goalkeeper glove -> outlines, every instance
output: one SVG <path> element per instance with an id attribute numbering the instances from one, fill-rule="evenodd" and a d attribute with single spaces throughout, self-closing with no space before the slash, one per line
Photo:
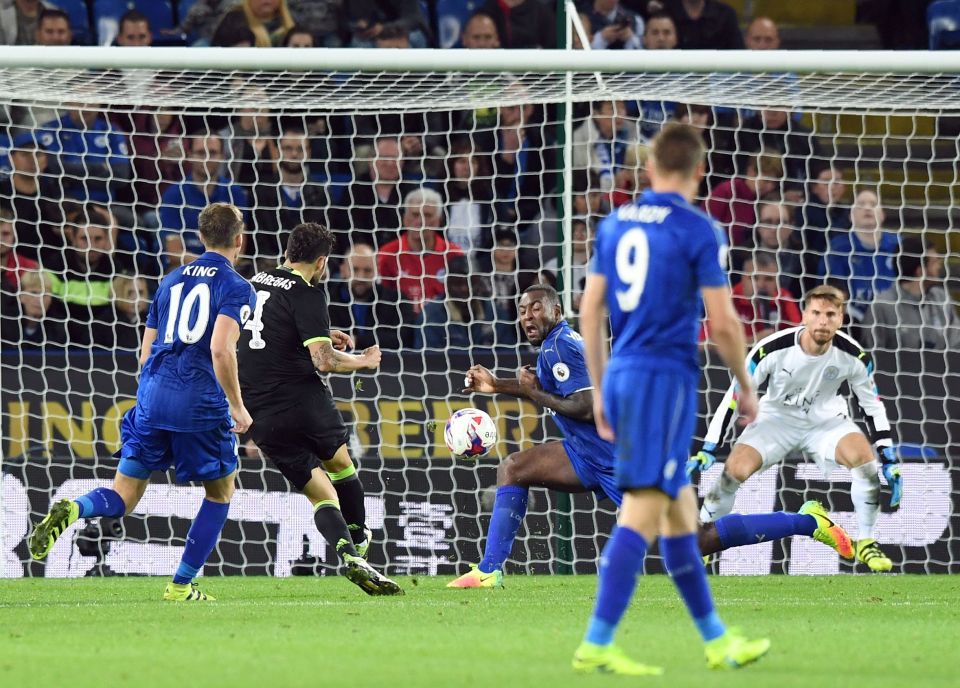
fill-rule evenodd
<path id="1" fill-rule="evenodd" d="M 892 447 L 884 447 L 880 449 L 882 473 L 891 491 L 890 506 L 893 509 L 898 509 L 902 498 L 903 483 L 901 473 L 901 466 Z"/>
<path id="2" fill-rule="evenodd" d="M 716 462 L 716 458 L 713 453 L 716 449 L 716 444 L 711 442 L 706 442 L 697 454 L 689 458 L 686 464 L 686 476 L 691 477 L 695 471 L 705 472 Z"/>

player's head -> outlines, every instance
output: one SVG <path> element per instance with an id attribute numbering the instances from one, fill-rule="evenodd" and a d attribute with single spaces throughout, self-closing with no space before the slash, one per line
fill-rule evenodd
<path id="1" fill-rule="evenodd" d="M 647 167 L 654 191 L 674 191 L 682 193 L 689 198 L 693 197 L 705 172 L 705 145 L 700 132 L 693 126 L 676 122 L 670 122 L 663 127 L 653 140 Z"/>
<path id="2" fill-rule="evenodd" d="M 559 295 L 553 287 L 540 282 L 525 289 L 521 297 L 518 308 L 518 315 L 524 333 L 529 343 L 535 346 L 539 345 L 549 333 L 562 320 L 562 309 Z"/>
<path id="3" fill-rule="evenodd" d="M 812 337 L 815 343 L 821 346 L 830 342 L 843 323 L 844 315 L 845 295 L 840 289 L 829 285 L 821 285 L 808 292 L 804 297 L 803 325 Z"/>
<path id="4" fill-rule="evenodd" d="M 244 219 L 241 212 L 235 205 L 219 202 L 208 205 L 200 214 L 198 224 L 198 230 L 201 241 L 206 249 L 225 254 L 231 261 L 235 261 L 243 244 Z"/>
<path id="5" fill-rule="evenodd" d="M 313 270 L 308 279 L 314 285 L 319 283 L 323 276 L 327 266 L 327 262 L 334 243 L 333 234 L 328 228 L 318 223 L 301 223 L 294 228 L 288 240 L 285 255 L 288 264 Z"/>

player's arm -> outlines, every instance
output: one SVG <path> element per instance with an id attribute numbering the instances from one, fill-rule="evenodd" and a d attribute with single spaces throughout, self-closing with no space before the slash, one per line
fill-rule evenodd
<path id="1" fill-rule="evenodd" d="M 212 360 L 215 375 L 227 398 L 234 423 L 233 431 L 239 434 L 247 432 L 253 420 L 243 404 L 238 376 L 237 355 L 237 344 L 240 334 L 240 326 L 237 320 L 220 312 L 215 322 L 210 344 Z"/>
<path id="2" fill-rule="evenodd" d="M 159 331 L 156 328 L 147 326 L 144 330 L 139 357 L 139 363 L 142 368 L 147 361 L 151 353 L 152 346 L 156 339 Z"/>
<path id="3" fill-rule="evenodd" d="M 320 338 L 306 343 L 311 359 L 316 370 L 323 373 L 344 373 L 369 368 L 374 369 L 379 366 L 381 358 L 380 346 L 369 347 L 359 354 L 353 354 L 336 350 L 330 338 Z"/>
<path id="4" fill-rule="evenodd" d="M 709 330 L 724 363 L 731 370 L 739 388 L 737 407 L 741 417 L 748 423 L 753 421 L 757 415 L 758 404 L 754 380 L 748 372 L 744 356 L 746 345 L 742 324 L 733 306 L 729 286 L 702 287 L 702 295 L 707 314 Z"/>
<path id="5" fill-rule="evenodd" d="M 503 394 L 519 398 L 524 398 L 566 417 L 589 422 L 593 420 L 593 397 L 591 389 L 579 390 L 565 397 L 544 391 L 534 371 L 528 366 L 521 368 L 515 379 L 499 378 L 484 366 L 476 365 L 467 370 L 463 393 Z"/>
<path id="6" fill-rule="evenodd" d="M 605 275 L 593 269 L 587 276 L 580 307 L 580 332 L 584 342 L 585 360 L 593 387 L 592 394 L 593 416 L 598 432 L 602 438 L 611 442 L 614 438 L 613 431 L 605 417 L 602 399 L 602 382 L 608 359 L 607 344 L 607 316 L 606 297 L 607 281 Z"/>

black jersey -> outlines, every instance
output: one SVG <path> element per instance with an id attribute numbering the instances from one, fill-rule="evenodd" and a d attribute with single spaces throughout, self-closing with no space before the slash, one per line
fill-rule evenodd
<path id="1" fill-rule="evenodd" d="M 241 334 L 238 356 L 239 376 L 244 403 L 253 415 L 258 411 L 281 411 L 301 403 L 304 397 L 325 387 L 314 366 L 307 346 L 311 343 L 330 339 L 330 328 L 325 289 L 310 284 L 296 271 L 279 267 L 256 274 L 251 280 L 257 298 L 255 311 L 245 324 Z"/>

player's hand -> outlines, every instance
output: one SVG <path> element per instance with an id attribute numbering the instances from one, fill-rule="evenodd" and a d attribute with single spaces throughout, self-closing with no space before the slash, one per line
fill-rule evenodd
<path id="1" fill-rule="evenodd" d="M 613 429 L 606 418 L 602 395 L 599 390 L 595 390 L 593 396 L 593 413 L 595 422 L 599 436 L 606 441 L 613 442 L 615 439 L 615 434 Z"/>
<path id="2" fill-rule="evenodd" d="M 716 450 L 716 445 L 711 442 L 706 442 L 697 454 L 689 458 L 686 464 L 686 476 L 691 477 L 696 470 L 704 474 L 716 461 L 716 457 L 713 452 Z"/>
<path id="3" fill-rule="evenodd" d="M 245 407 L 241 405 L 238 407 L 230 406 L 230 414 L 233 421 L 233 426 L 230 431 L 238 435 L 246 433 L 254 421 Z"/>
<path id="4" fill-rule="evenodd" d="M 742 426 L 748 425 L 756 420 L 759 408 L 759 403 L 756 391 L 753 387 L 745 390 L 741 389 L 737 398 L 737 411 L 739 415 L 738 423 Z"/>
<path id="5" fill-rule="evenodd" d="M 521 388 L 534 389 L 538 390 L 542 388 L 536 373 L 531 366 L 523 366 L 517 373 L 517 379 L 518 383 Z"/>
<path id="6" fill-rule="evenodd" d="M 890 502 L 891 509 L 898 509 L 902 498 L 903 482 L 901 472 L 901 466 L 892 447 L 882 447 L 880 451 L 882 467 L 881 468 L 883 475 L 891 491 Z"/>
<path id="7" fill-rule="evenodd" d="M 479 365 L 474 365 L 465 373 L 463 393 L 485 393 L 492 394 L 497 392 L 496 386 L 498 381 L 491 371 L 484 367 Z"/>
<path id="8" fill-rule="evenodd" d="M 361 354 L 361 356 L 364 360 L 367 368 L 374 369 L 378 368 L 380 364 L 382 356 L 380 349 L 378 345 L 374 345 L 364 350 Z"/>
<path id="9" fill-rule="evenodd" d="M 330 336 L 333 348 L 340 351 L 344 351 L 355 347 L 354 340 L 347 334 L 338 330 L 330 330 Z"/>

